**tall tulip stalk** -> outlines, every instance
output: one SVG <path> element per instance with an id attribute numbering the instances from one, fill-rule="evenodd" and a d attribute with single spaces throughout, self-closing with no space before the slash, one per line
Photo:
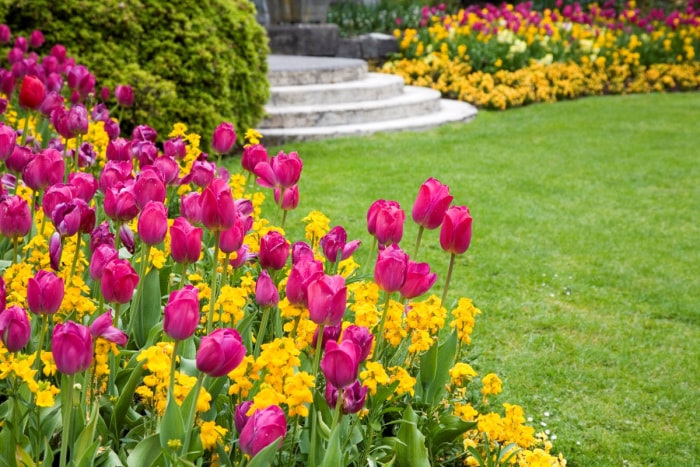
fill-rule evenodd
<path id="1" fill-rule="evenodd" d="M 363 465 L 368 464 L 435 465 L 451 458 L 460 465 L 491 452 L 476 421 L 480 415 L 497 416 L 483 400 L 501 389 L 496 375 L 479 376 L 464 358 L 478 309 L 466 298 L 450 308 L 445 301 L 456 256 L 466 253 L 471 239 L 471 215 L 465 206 L 456 206 L 447 186 L 430 177 L 419 189 L 410 217 L 420 227 L 411 258 L 403 247 L 406 214 L 397 201 L 378 199 L 367 211 L 367 229 L 374 239 L 364 266 L 374 271 L 368 278 L 354 260 L 364 246 L 352 236 L 354 226 L 333 225 L 320 212 L 306 217 L 308 243 L 288 237 L 281 227 L 297 214 L 303 159 L 294 151 L 270 157 L 254 131 L 246 132 L 240 171 L 231 170 L 237 136 L 232 124 L 223 121 L 210 140 L 216 163 L 198 147 L 201 138 L 178 124 L 166 138 L 144 123 L 125 135 L 110 110 L 135 105 L 137 93 L 125 84 L 107 90 L 86 67 L 75 63 L 58 44 L 40 62 L 27 48 L 40 39 L 11 38 L 10 30 L 0 24 L 0 47 L 8 43 L 10 61 L 29 68 L 17 94 L 12 70 L 0 70 L 0 88 L 8 97 L 7 108 L 45 115 L 41 131 L 29 117 L 19 123 L 0 115 L 0 158 L 8 172 L 0 179 L 0 243 L 7 253 L 0 278 L 0 391 L 8 396 L 8 416 L 0 427 L 0 459 L 17 459 L 20 445 L 34 464 L 87 465 L 94 461 L 128 465 L 189 465 L 199 462 L 226 465 Z M 417 261 L 423 230 L 439 228 L 441 247 L 452 256 L 441 300 L 430 292 L 438 279 L 428 263 Z M 498 425 L 518 428 L 499 434 L 498 442 L 526 448 L 516 453 L 517 462 L 526 463 L 526 451 L 550 449 L 545 441 L 517 438 L 516 433 L 529 433 L 516 409 Z M 278 208 L 276 219 L 266 218 L 266 190 Z M 247 182 L 244 171 L 256 176 L 257 187 Z M 469 449 L 453 441 L 464 437 Z"/>

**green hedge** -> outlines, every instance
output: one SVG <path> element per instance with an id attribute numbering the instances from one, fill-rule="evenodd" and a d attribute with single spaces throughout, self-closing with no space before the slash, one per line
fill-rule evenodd
<path id="1" fill-rule="evenodd" d="M 264 29 L 256 22 L 254 4 L 247 0 L 186 0 L 175 2 L 168 0 L 28 0 L 16 1 L 0 0 L 0 19 L 11 28 L 14 37 L 21 35 L 28 37 L 32 30 L 39 29 L 45 34 L 46 41 L 39 54 L 47 53 L 55 43 L 63 44 L 77 62 L 86 65 L 97 78 L 97 90 L 107 84 L 113 91 L 115 84 L 131 84 L 135 93 L 135 105 L 122 115 L 122 131 L 129 131 L 135 125 L 145 123 L 153 127 L 164 137 L 175 122 L 185 122 L 190 129 L 203 135 L 203 143 L 207 144 L 215 126 L 223 120 L 231 121 L 241 135 L 247 128 L 255 127 L 263 117 L 263 107 L 269 96 L 267 69 L 268 40 Z"/>

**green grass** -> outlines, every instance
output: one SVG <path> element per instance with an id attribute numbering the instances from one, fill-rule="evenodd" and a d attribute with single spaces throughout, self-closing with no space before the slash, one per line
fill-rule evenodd
<path id="1" fill-rule="evenodd" d="M 411 253 L 417 230 L 410 220 L 410 210 L 420 184 L 432 175 L 450 186 L 456 204 L 468 205 L 475 220 L 471 250 L 457 262 L 449 300 L 469 295 L 483 312 L 477 320 L 470 356 L 479 373 L 497 372 L 504 380 L 504 393 L 493 403 L 520 403 L 536 427 L 556 433 L 555 451 L 562 451 L 571 466 L 679 466 L 700 465 L 700 305 L 700 135 L 698 128 L 700 93 L 595 98 L 516 109 L 501 113 L 481 112 L 475 121 L 417 133 L 388 134 L 296 144 L 274 149 L 297 150 L 304 160 L 300 207 L 287 218 L 292 237 L 299 238 L 303 228 L 300 219 L 313 209 L 322 210 L 335 224 L 345 225 L 350 238 L 362 238 L 366 246 L 355 256 L 363 262 L 369 244 L 365 220 L 367 208 L 377 198 L 398 200 L 408 215 L 403 247 Z M 425 234 L 418 260 L 429 262 L 441 277 L 433 290 L 439 295 L 449 259 L 440 249 L 437 230 Z"/>

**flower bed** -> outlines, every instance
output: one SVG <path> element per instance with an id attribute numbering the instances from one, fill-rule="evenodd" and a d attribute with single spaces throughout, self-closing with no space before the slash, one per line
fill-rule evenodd
<path id="1" fill-rule="evenodd" d="M 470 7 L 449 15 L 439 8 L 424 8 L 421 27 L 395 31 L 400 43 L 399 57 L 384 64 L 382 71 L 401 75 L 408 84 L 431 87 L 438 90 L 446 97 L 463 100 L 484 108 L 503 109 L 535 102 L 548 102 L 592 95 L 698 90 L 700 86 L 700 65 L 695 57 L 700 46 L 700 10 L 698 2 L 691 0 L 685 11 L 666 14 L 657 9 L 644 16 L 631 0 L 623 12 L 617 13 L 610 1 L 602 7 L 592 3 L 585 9 L 577 4 L 560 9 L 536 11 L 531 8 L 531 3 L 488 5 L 482 8 Z"/>
<path id="2" fill-rule="evenodd" d="M 466 206 L 455 204 L 448 187 L 430 177 L 419 189 L 410 217 L 423 229 L 440 229 L 440 245 L 452 259 L 441 298 L 431 292 L 437 277 L 428 264 L 418 262 L 420 233 L 410 256 L 402 248 L 405 213 L 395 201 L 379 200 L 368 207 L 367 228 L 376 241 L 366 254 L 372 259 L 361 266 L 353 259 L 362 245 L 316 210 L 304 217 L 306 238 L 295 242 L 285 236 L 284 225 L 298 204 L 302 161 L 295 152 L 269 157 L 255 130 L 248 130 L 239 168 L 231 174 L 222 156 L 232 153 L 236 137 L 232 124 L 221 123 L 210 139 L 215 158 L 200 151 L 201 137 L 178 123 L 165 138 L 143 123 L 129 136 L 121 134 L 115 114 L 102 104 L 110 90 L 95 91 L 95 80 L 86 68 L 75 64 L 58 45 L 43 59 L 27 51 L 43 42 L 38 32 L 29 39 L 15 37 L 11 70 L 2 69 L 0 157 L 4 165 L 0 203 L 0 342 L 0 450 L 7 465 L 358 465 L 394 463 L 398 465 L 565 465 L 563 456 L 553 456 L 548 436 L 527 425 L 521 406 L 504 404 L 503 411 L 489 404 L 489 397 L 501 392 L 501 380 L 493 373 L 480 376 L 469 364 L 470 336 L 479 311 L 468 298 L 444 304 L 455 257 L 469 250 L 472 219 Z M 121 108 L 132 104 L 130 88 L 124 84 L 114 90 Z"/>

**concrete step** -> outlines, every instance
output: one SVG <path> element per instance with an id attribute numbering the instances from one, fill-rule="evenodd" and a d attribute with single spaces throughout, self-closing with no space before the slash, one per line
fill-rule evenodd
<path id="1" fill-rule="evenodd" d="M 400 76 L 380 73 L 368 73 L 363 79 L 326 84 L 317 84 L 297 86 L 274 86 L 270 89 L 271 95 L 268 105 L 275 107 L 284 107 L 294 105 L 310 105 L 335 104 L 343 102 L 376 101 L 397 96 L 403 92 L 404 80 Z"/>
<path id="2" fill-rule="evenodd" d="M 380 132 L 389 132 L 409 130 L 424 130 L 452 122 L 467 122 L 473 120 L 477 114 L 477 109 L 469 104 L 455 100 L 439 99 L 439 109 L 435 112 L 378 122 L 373 121 L 352 124 L 287 128 L 273 128 L 261 129 L 265 145 L 279 145 L 292 142 L 322 139 L 347 136 L 364 136 Z"/>
<path id="3" fill-rule="evenodd" d="M 367 75 L 367 64 L 364 60 L 344 58 L 279 55 L 268 55 L 268 79 L 271 86 L 289 86 L 323 84 L 361 80 Z"/>
<path id="4" fill-rule="evenodd" d="M 406 86 L 401 94 L 380 100 L 330 104 L 279 107 L 275 106 L 265 106 L 267 116 L 260 126 L 261 129 L 342 125 L 384 121 L 428 114 L 439 110 L 440 93 L 434 90 L 420 87 Z"/>

